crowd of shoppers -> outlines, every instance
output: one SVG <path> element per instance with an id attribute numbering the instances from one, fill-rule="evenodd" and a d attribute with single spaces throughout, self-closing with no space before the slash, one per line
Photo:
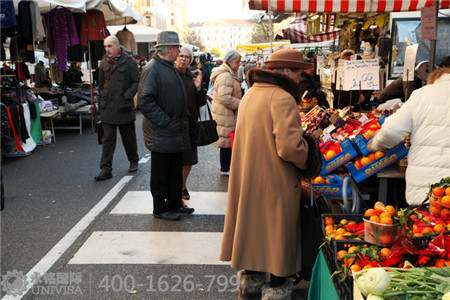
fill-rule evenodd
<path id="1" fill-rule="evenodd" d="M 201 61 L 195 64 L 191 50 L 181 45 L 178 33 L 171 31 L 161 31 L 157 37 L 156 52 L 148 63 L 140 71 L 137 63 L 119 43 L 116 37 L 110 36 L 104 40 L 105 54 L 99 69 L 99 118 L 103 130 L 102 145 L 101 171 L 94 179 L 98 181 L 112 178 L 112 165 L 118 129 L 130 164 L 128 172 L 137 172 L 138 160 L 133 98 L 137 91 L 138 107 L 143 115 L 143 136 L 145 145 L 151 152 L 150 190 L 153 200 L 153 217 L 176 222 L 181 216 L 193 213 L 195 208 L 187 207 L 183 200 L 190 200 L 190 195 L 186 185 L 192 166 L 198 163 L 197 141 L 199 108 L 207 103 L 206 90 L 213 83 L 212 116 L 217 125 L 219 139 L 212 144 L 219 149 L 220 175 L 229 176 L 228 194 L 220 261 L 231 261 L 231 267 L 239 270 L 239 294 L 241 298 L 261 297 L 265 299 L 282 299 L 292 297 L 292 283 L 288 277 L 301 271 L 300 205 L 302 170 L 308 169 L 307 162 L 313 151 L 303 132 L 297 106 L 304 96 L 317 99 L 317 104 L 327 108 L 329 105 L 316 75 L 317 59 L 311 52 L 305 60 L 301 51 L 293 49 L 277 49 L 261 69 L 256 61 L 247 60 L 236 50 L 226 51 L 222 62 L 212 69 L 209 61 Z M 387 119 L 378 134 L 371 140 L 369 147 L 372 151 L 391 149 L 411 134 L 411 147 L 408 157 L 406 198 L 409 204 L 421 204 L 428 189 L 428 184 L 448 175 L 450 168 L 448 160 L 450 145 L 444 137 L 450 128 L 446 118 L 450 100 L 450 58 L 446 58 L 438 70 L 430 74 L 424 87 L 416 86 L 408 101 L 392 116 Z M 334 108 L 342 108 L 348 105 L 361 108 L 370 98 L 372 91 L 352 92 L 342 91 L 334 84 Z M 349 60 L 355 53 L 351 50 L 344 50 L 339 59 Z M 232 143 L 230 134 L 234 134 L 233 153 L 231 147 Z"/>

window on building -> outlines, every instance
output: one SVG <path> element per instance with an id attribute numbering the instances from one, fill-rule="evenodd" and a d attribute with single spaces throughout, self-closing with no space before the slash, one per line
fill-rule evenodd
<path id="1" fill-rule="evenodd" d="M 146 16 L 146 22 L 145 22 L 147 26 L 151 26 L 151 16 Z"/>
<path id="2" fill-rule="evenodd" d="M 151 6 L 151 1 L 150 0 L 146 0 L 146 6 Z"/>
<path id="3" fill-rule="evenodd" d="M 174 26 L 175 26 L 175 20 L 173 17 L 171 20 L 171 25 Z"/>

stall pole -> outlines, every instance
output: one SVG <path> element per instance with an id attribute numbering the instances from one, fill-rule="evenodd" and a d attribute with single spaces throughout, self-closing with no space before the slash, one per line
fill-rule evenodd
<path id="1" fill-rule="evenodd" d="M 430 40 L 430 74 L 435 68 L 435 61 L 436 43 L 437 41 L 435 40 Z M 439 10 L 440 1 L 438 0 L 434 0 L 434 4 L 433 4 L 436 10 L 436 31 L 438 26 Z"/>
<path id="2" fill-rule="evenodd" d="M 269 26 L 270 44 L 270 54 L 274 53 L 273 52 L 273 36 L 272 19 L 272 13 L 271 8 L 269 3 L 268 10 L 269 22 Z"/>
<path id="3" fill-rule="evenodd" d="M 90 87 L 91 107 L 91 133 L 95 132 L 94 131 L 93 129 L 94 127 L 94 120 L 96 113 L 94 97 L 93 86 L 94 85 L 93 80 L 92 64 L 91 51 L 91 43 L 92 42 L 88 41 L 88 47 L 89 67 L 89 71 L 90 77 L 89 75 Z"/>

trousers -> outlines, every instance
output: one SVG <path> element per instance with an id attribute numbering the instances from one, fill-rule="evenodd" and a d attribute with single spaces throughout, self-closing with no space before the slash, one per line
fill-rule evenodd
<path id="1" fill-rule="evenodd" d="M 116 146 L 117 134 L 117 129 L 118 127 L 121 136 L 123 145 L 128 159 L 131 162 L 137 162 L 139 158 L 137 150 L 137 141 L 136 137 L 135 124 L 134 122 L 127 124 L 111 124 L 102 122 L 103 131 L 102 146 L 102 155 L 100 163 L 100 168 L 107 172 L 112 172 L 112 168 L 113 158 Z"/>
<path id="2" fill-rule="evenodd" d="M 224 172 L 228 172 L 230 170 L 230 166 L 232 153 L 232 149 L 230 148 L 220 148 L 220 164 L 221 166 L 220 171 Z"/>
<path id="3" fill-rule="evenodd" d="M 167 153 L 151 152 L 151 166 L 150 189 L 153 199 L 153 206 L 154 204 L 153 213 L 156 214 L 160 214 L 172 210 L 176 210 L 182 206 L 182 184 L 183 178 L 182 174 L 183 164 L 183 153 Z"/>

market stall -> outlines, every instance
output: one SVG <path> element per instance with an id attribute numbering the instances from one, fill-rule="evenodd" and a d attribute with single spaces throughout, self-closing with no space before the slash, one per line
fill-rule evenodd
<path id="1" fill-rule="evenodd" d="M 4 63 L 2 69 L 2 104 L 8 95 L 11 100 L 8 105 L 12 108 L 17 108 L 20 120 L 31 120 L 31 128 L 29 123 L 23 123 L 12 127 L 15 131 L 10 144 L 4 149 L 7 154 L 13 156 L 20 156 L 29 155 L 36 145 L 43 141 L 42 136 L 34 138 L 35 134 L 30 134 L 37 123 L 40 131 L 41 126 L 39 113 L 33 114 L 31 118 L 27 117 L 34 109 L 35 105 L 40 112 L 58 110 L 57 116 L 68 116 L 75 115 L 80 122 L 79 126 L 52 126 L 52 128 L 71 129 L 81 129 L 82 115 L 90 116 L 92 131 L 95 111 L 94 98 L 94 84 L 92 78 L 92 67 L 96 65 L 101 56 L 101 51 L 96 51 L 97 57 L 92 57 L 93 49 L 93 41 L 102 40 L 108 35 L 106 28 L 106 20 L 103 11 L 107 13 L 108 21 L 116 23 L 122 20 L 111 15 L 140 21 L 140 15 L 125 2 L 116 0 L 93 0 L 65 1 L 51 0 L 23 1 L 2 1 L 2 12 L 5 16 L 6 21 L 1 23 L 2 35 L 2 59 Z M 45 67 L 42 72 L 44 76 L 51 80 L 48 88 L 35 89 L 31 86 L 26 86 L 26 80 L 32 79 L 27 64 L 35 64 L 35 45 L 46 52 L 50 65 L 50 76 L 45 76 Z M 75 82 L 70 80 L 71 76 L 66 76 L 72 69 L 76 70 L 75 62 L 89 61 L 89 81 L 83 85 L 79 82 L 80 86 L 75 90 Z M 7 37 L 9 37 L 7 45 L 7 52 L 3 47 Z M 68 70 L 67 61 L 72 61 L 73 66 Z M 33 143 L 26 141 L 28 136 L 33 136 Z M 51 82 L 60 84 L 51 86 Z M 14 121 L 9 119 L 12 126 Z"/>
<path id="2" fill-rule="evenodd" d="M 317 257 L 310 285 L 309 299 L 363 299 L 371 293 L 384 297 L 370 299 L 389 299 L 397 296 L 401 299 L 413 298 L 415 292 L 430 299 L 442 299 L 445 294 L 450 292 L 448 281 L 450 261 L 450 203 L 448 203 L 450 192 L 448 178 L 430 187 L 433 191 L 439 185 L 439 194 L 432 196 L 430 191 L 430 200 L 419 207 L 408 207 L 403 203 L 396 207 L 386 204 L 387 178 L 401 172 L 390 172 L 393 168 L 404 171 L 407 162 L 403 159 L 408 153 L 409 143 L 408 139 L 387 151 L 370 152 L 367 146 L 369 141 L 381 127 L 386 117 L 396 111 L 378 111 L 370 113 L 355 113 L 348 107 L 338 110 L 326 110 L 314 105 L 314 100 L 304 97 L 299 107 L 302 118 L 303 129 L 318 138 L 323 156 L 323 166 L 321 174 L 312 181 L 313 190 L 325 197 L 351 200 L 344 206 L 347 216 L 339 212 L 323 216 L 322 234 L 326 239 Z M 342 14 L 341 19 L 352 14 L 370 14 L 370 19 L 386 25 L 386 20 L 376 19 L 387 12 L 404 11 L 416 11 L 437 3 L 440 9 L 449 8 L 450 1 L 303 1 L 249 0 L 250 9 L 272 12 L 293 12 Z M 357 278 L 363 278 L 370 268 L 377 269 L 382 266 L 389 271 L 387 277 L 395 283 L 375 292 L 366 290 L 364 285 L 360 287 L 361 291 L 354 287 Z M 376 202 L 375 207 L 367 209 L 368 202 L 356 195 L 362 186 L 372 181 L 379 182 L 379 195 L 371 199 L 371 203 Z M 348 79 L 346 90 L 362 90 L 361 85 L 371 76 L 354 80 L 358 73 L 346 77 L 353 67 L 348 68 L 343 64 L 340 68 L 345 78 L 339 77 L 342 83 Z M 416 276 L 424 276 L 423 273 L 434 278 L 421 286 L 407 280 Z M 365 74 L 380 75 L 379 70 L 369 71 L 370 61 L 359 62 L 355 59 L 350 64 L 364 64 L 367 72 L 360 72 Z M 369 17 L 362 22 L 360 29 L 370 28 Z M 347 24 L 350 31 L 356 29 L 351 19 Z M 401 270 L 405 265 L 411 268 L 411 274 Z M 429 267 L 440 268 L 434 275 Z M 379 68 L 378 60 L 371 67 Z M 379 84 L 379 78 L 371 82 Z M 380 85 L 373 90 L 381 89 Z M 355 190 L 348 187 L 356 186 Z"/>

